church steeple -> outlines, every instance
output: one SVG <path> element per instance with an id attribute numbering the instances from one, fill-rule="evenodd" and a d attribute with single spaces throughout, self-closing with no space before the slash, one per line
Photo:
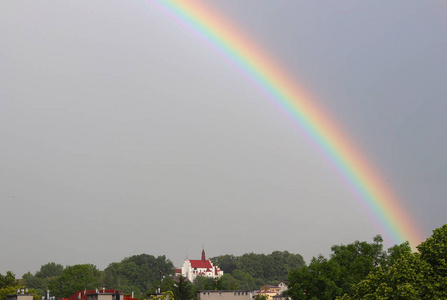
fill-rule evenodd
<path id="1" fill-rule="evenodd" d="M 204 262 L 206 261 L 205 252 L 203 247 L 201 260 Z"/>

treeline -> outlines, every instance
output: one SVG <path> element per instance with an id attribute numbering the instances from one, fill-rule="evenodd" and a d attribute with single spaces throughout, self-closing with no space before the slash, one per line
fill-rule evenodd
<path id="1" fill-rule="evenodd" d="M 127 294 L 134 292 L 136 297 L 142 299 L 159 289 L 163 292 L 171 291 L 175 300 L 194 300 L 197 290 L 235 290 L 240 289 L 255 290 L 266 284 L 277 284 L 286 278 L 289 288 L 284 294 L 293 300 L 310 299 L 339 299 L 344 300 L 363 299 L 447 299 L 447 224 L 434 230 L 432 236 L 418 246 L 418 252 L 413 252 L 407 242 L 384 250 L 382 238 L 376 235 L 372 243 L 356 241 L 347 245 L 335 245 L 331 247 L 332 253 L 328 258 L 321 255 L 314 257 L 307 266 L 300 255 L 277 251 L 267 255 L 250 253 L 241 256 L 225 255 L 212 258 L 213 263 L 224 270 L 224 275 L 218 279 L 199 277 L 193 282 L 189 282 L 183 277 L 173 279 L 175 270 L 171 261 L 164 256 L 155 257 L 147 254 L 137 255 L 123 259 L 120 263 L 111 263 L 103 272 L 91 264 L 76 265 L 64 267 L 60 264 L 50 263 L 43 266 L 34 274 L 26 273 L 20 281 L 10 272 L 0 276 L 0 300 L 5 300 L 7 294 L 13 294 L 20 288 L 28 288 L 37 300 L 49 289 L 55 298 L 68 297 L 80 290 L 100 288 L 104 286 L 117 289 Z"/>
<path id="2" fill-rule="evenodd" d="M 141 254 L 126 258 L 119 262 L 111 263 L 104 271 L 100 271 L 94 264 L 83 264 L 64 267 L 53 262 L 42 266 L 41 269 L 34 274 L 28 273 L 23 275 L 23 283 L 26 287 L 34 289 L 39 296 L 45 295 L 47 289 L 51 290 L 51 295 L 57 298 L 68 298 L 76 292 L 85 289 L 90 290 L 103 287 L 117 289 L 127 294 L 134 292 L 137 298 L 145 298 L 146 294 L 155 292 L 160 286 L 162 279 L 173 275 L 175 271 L 173 263 L 164 256 L 155 257 L 147 254 Z"/>
<path id="3" fill-rule="evenodd" d="M 359 299 L 404 299 L 408 300 L 425 299 L 447 299 L 447 224 L 434 230 L 432 236 L 418 246 L 418 252 L 412 252 L 408 242 L 389 248 L 387 252 L 383 250 L 382 241 L 380 236 L 375 237 L 373 243 L 355 241 L 353 244 L 332 246 L 330 258 L 326 258 L 322 256 L 314 257 L 308 265 L 290 272 L 288 277 L 289 288 L 284 294 L 294 300 L 309 299 L 327 300 L 332 299 L 350 300 Z"/>
<path id="4" fill-rule="evenodd" d="M 45 295 L 47 289 L 51 290 L 51 295 L 59 298 L 68 297 L 80 290 L 101 288 L 103 286 L 120 290 L 127 294 L 134 293 L 137 298 L 145 298 L 148 294 L 156 292 L 159 288 L 162 291 L 174 291 L 176 287 L 173 279 L 175 271 L 173 263 L 164 256 L 155 257 L 146 253 L 125 258 L 120 262 L 111 263 L 102 271 L 98 270 L 96 266 L 91 264 L 84 264 L 64 267 L 53 262 L 42 266 L 35 274 L 28 273 L 23 275 L 23 285 L 36 291 L 37 295 L 41 296 Z M 225 255 L 212 258 L 213 263 L 224 270 L 224 275 L 218 279 L 199 277 L 192 283 L 185 283 L 185 287 L 192 290 L 191 294 L 195 295 L 195 290 L 216 289 L 235 290 L 239 289 L 254 290 L 265 284 L 277 284 L 282 280 L 286 279 L 289 271 L 295 268 L 299 268 L 305 264 L 301 255 L 287 252 L 276 251 L 271 254 L 257 254 L 251 253 L 240 256 Z"/>
<path id="5" fill-rule="evenodd" d="M 255 290 L 266 284 L 276 285 L 287 278 L 289 271 L 300 268 L 305 264 L 303 258 L 300 254 L 293 254 L 286 251 L 275 251 L 270 254 L 260 254 L 250 253 L 240 256 L 228 255 L 224 255 L 211 258 L 210 260 L 227 274 L 231 275 L 237 283 L 240 289 Z"/>

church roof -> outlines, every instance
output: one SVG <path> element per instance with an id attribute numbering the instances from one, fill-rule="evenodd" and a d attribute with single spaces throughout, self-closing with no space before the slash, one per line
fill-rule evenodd
<path id="1" fill-rule="evenodd" d="M 212 266 L 210 260 L 204 260 L 206 261 L 200 260 L 190 260 L 191 266 L 193 268 L 206 268 L 204 269 L 212 268 Z"/>

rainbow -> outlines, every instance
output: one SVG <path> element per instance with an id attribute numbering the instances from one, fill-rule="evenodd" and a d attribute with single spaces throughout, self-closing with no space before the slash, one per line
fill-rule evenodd
<path id="1" fill-rule="evenodd" d="M 390 239 L 394 243 L 409 241 L 413 247 L 423 241 L 422 236 L 399 199 L 383 181 L 373 166 L 329 115 L 308 96 L 279 65 L 237 28 L 233 26 L 230 22 L 202 3 L 196 0 L 152 0 L 151 3 L 190 30 L 216 49 L 227 59 L 232 62 L 259 88 L 284 110 L 305 132 L 336 168 L 343 178 L 355 192 L 358 200 L 365 209 L 386 239 Z"/>

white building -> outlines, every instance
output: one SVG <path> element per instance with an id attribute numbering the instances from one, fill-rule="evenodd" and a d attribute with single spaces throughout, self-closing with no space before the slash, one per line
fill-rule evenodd
<path id="1" fill-rule="evenodd" d="M 205 256 L 205 252 L 206 251 L 202 250 L 202 258 L 199 260 L 191 260 L 187 258 L 184 262 L 182 268 L 176 270 L 176 275 L 181 275 L 187 278 L 192 282 L 198 276 L 210 277 L 214 278 L 218 278 L 222 276 L 224 272 L 220 270 L 218 266 L 214 266 L 210 259 L 206 260 Z"/>

